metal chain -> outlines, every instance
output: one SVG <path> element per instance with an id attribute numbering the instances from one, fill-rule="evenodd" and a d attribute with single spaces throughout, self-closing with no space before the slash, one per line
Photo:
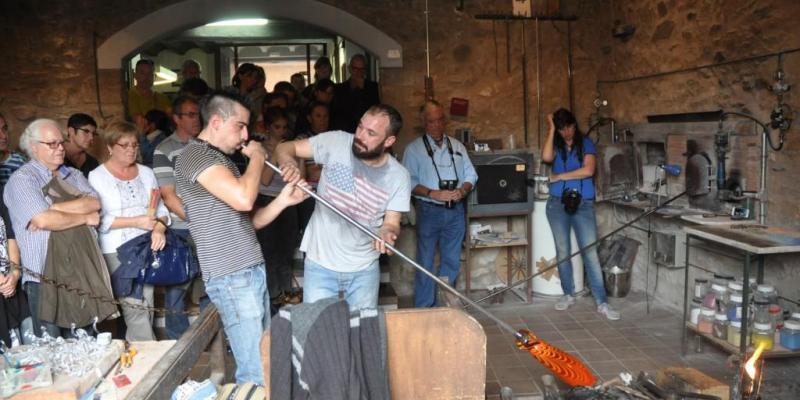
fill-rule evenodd
<path id="1" fill-rule="evenodd" d="M 89 299 L 108 304 L 113 304 L 120 307 L 151 312 L 158 312 L 166 314 L 187 315 L 192 315 L 195 311 L 186 311 L 178 312 L 170 310 L 166 308 L 152 307 L 131 303 L 100 295 L 78 288 L 73 287 L 66 283 L 62 283 L 46 277 L 42 274 L 31 270 L 25 267 L 12 263 L 12 266 L 21 270 L 27 274 L 37 279 L 42 283 L 56 286 L 56 288 L 65 290 L 76 294 L 81 297 L 88 297 Z"/>

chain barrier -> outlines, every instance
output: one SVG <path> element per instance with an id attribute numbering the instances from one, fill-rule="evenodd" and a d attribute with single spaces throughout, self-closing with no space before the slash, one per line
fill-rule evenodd
<path id="1" fill-rule="evenodd" d="M 194 315 L 196 311 L 190 311 L 186 310 L 179 312 L 160 307 L 151 307 L 119 300 L 96 294 L 86 291 L 82 289 L 73 287 L 66 283 L 62 283 L 46 277 L 42 274 L 31 270 L 23 266 L 17 265 L 12 263 L 13 267 L 18 268 L 26 274 L 37 279 L 42 283 L 56 286 L 56 288 L 65 290 L 76 294 L 81 297 L 86 297 L 90 299 L 104 303 L 111 304 L 121 307 L 138 310 L 167 314 L 187 315 Z"/>

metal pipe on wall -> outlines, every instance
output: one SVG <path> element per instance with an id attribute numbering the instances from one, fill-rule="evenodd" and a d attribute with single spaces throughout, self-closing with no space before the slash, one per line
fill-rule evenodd
<path id="1" fill-rule="evenodd" d="M 541 149 L 542 145 L 542 128 L 541 117 L 542 113 L 541 108 L 541 78 L 540 80 L 541 72 L 541 43 L 539 19 L 535 18 L 536 38 L 536 57 L 537 61 L 536 68 L 536 78 L 537 114 L 537 148 Z M 526 139 L 526 145 L 527 143 L 527 137 Z"/>
<path id="2" fill-rule="evenodd" d="M 761 143 L 761 155 L 759 187 L 758 199 L 759 203 L 759 224 L 766 225 L 766 215 L 767 209 L 766 205 L 767 193 L 767 151 L 767 131 L 762 128 Z M 754 128 L 757 132 L 759 125 L 754 123 Z"/>
<path id="3" fill-rule="evenodd" d="M 528 109 L 529 105 L 528 84 L 527 79 L 527 56 L 526 33 L 526 21 L 522 20 L 522 69 L 523 107 L 524 141 L 526 148 L 529 142 L 529 113 Z M 537 70 L 537 82 L 538 80 L 538 68 Z M 538 61 L 538 53 L 537 55 L 537 63 Z M 538 26 L 538 18 L 537 21 L 537 28 Z M 538 90 L 538 84 L 537 86 L 537 92 Z M 538 94 L 537 96 L 537 102 L 538 100 Z"/>

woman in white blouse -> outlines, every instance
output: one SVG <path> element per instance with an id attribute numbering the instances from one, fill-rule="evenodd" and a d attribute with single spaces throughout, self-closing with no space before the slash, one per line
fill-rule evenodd
<path id="1" fill-rule="evenodd" d="M 166 243 L 165 232 L 168 221 L 168 211 L 159 196 L 155 216 L 147 215 L 152 189 L 159 188 L 153 170 L 136 162 L 139 148 L 138 133 L 135 125 L 127 122 L 114 122 L 105 129 L 103 136 L 110 155 L 109 159 L 89 173 L 89 182 L 99 194 L 102 206 L 99 230 L 99 242 L 111 274 L 121 265 L 116 253 L 117 248 L 127 241 L 147 232 L 151 232 L 152 250 L 157 251 L 163 249 Z M 155 340 L 152 327 L 153 315 L 150 311 L 126 307 L 125 303 L 153 307 L 153 285 L 144 285 L 142 300 L 130 297 L 118 299 L 123 302 L 122 311 L 127 326 L 126 339 L 130 341 Z"/>

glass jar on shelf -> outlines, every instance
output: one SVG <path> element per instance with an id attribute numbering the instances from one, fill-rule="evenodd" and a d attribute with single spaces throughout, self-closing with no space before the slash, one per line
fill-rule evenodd
<path id="1" fill-rule="evenodd" d="M 743 285 L 741 282 L 735 281 L 731 281 L 727 283 L 728 296 L 729 295 L 733 293 L 742 293 L 743 289 Z"/>
<path id="2" fill-rule="evenodd" d="M 694 299 L 704 299 L 705 295 L 709 292 L 709 286 L 708 279 L 696 278 L 694 282 Z"/>
<path id="3" fill-rule="evenodd" d="M 755 322 L 753 325 L 753 329 L 751 337 L 752 345 L 757 347 L 763 344 L 764 346 L 764 350 L 772 350 L 774 346 L 775 331 L 771 324 L 767 323 L 763 323 Z"/>
<path id="4" fill-rule="evenodd" d="M 790 320 L 785 321 L 783 328 L 780 332 L 780 342 L 781 346 L 793 351 L 800 350 L 800 321 L 790 319 Z"/>
<path id="5" fill-rule="evenodd" d="M 800 312 L 793 312 L 790 317 L 790 318 L 788 319 L 793 320 L 800 322 Z"/>
<path id="6" fill-rule="evenodd" d="M 727 288 L 725 284 L 716 283 L 716 282 L 711 284 L 711 293 L 713 293 L 716 305 L 716 309 L 722 312 L 726 312 L 727 308 L 726 306 L 727 298 Z"/>
<path id="7" fill-rule="evenodd" d="M 772 327 L 773 321 L 771 314 L 770 316 L 769 309 L 770 303 L 765 300 L 754 300 L 753 305 L 753 321 L 757 323 L 768 324 Z"/>
<path id="8" fill-rule="evenodd" d="M 698 331 L 705 334 L 712 334 L 714 322 L 715 322 L 715 315 L 716 313 L 714 309 L 703 307 L 700 312 L 697 327 Z"/>
<path id="9" fill-rule="evenodd" d="M 703 307 L 702 302 L 698 299 L 692 299 L 691 303 L 692 301 L 690 312 L 690 322 L 695 325 L 698 325 L 700 313 Z"/>
<path id="10" fill-rule="evenodd" d="M 731 344 L 735 346 L 740 346 L 741 334 L 741 321 L 735 320 L 731 320 L 733 321 L 729 321 L 728 330 L 728 336 L 727 341 Z M 748 334 L 745 339 L 746 346 L 750 344 L 750 338 Z"/>
<path id="11" fill-rule="evenodd" d="M 729 296 L 728 306 L 727 313 L 728 319 L 732 321 L 735 320 L 742 320 L 742 311 L 743 301 L 741 292 L 738 293 L 731 293 Z"/>
<path id="12" fill-rule="evenodd" d="M 754 300 L 759 300 L 766 301 L 771 304 L 777 304 L 777 300 L 778 294 L 774 286 L 766 284 L 759 284 L 756 289 Z"/>
<path id="13" fill-rule="evenodd" d="M 784 325 L 783 312 L 782 307 L 778 304 L 769 304 L 768 311 L 772 319 L 772 323 L 774 327 L 778 330 L 782 329 Z"/>
<path id="14" fill-rule="evenodd" d="M 712 328 L 712 336 L 719 339 L 723 340 L 727 340 L 728 330 L 728 319 L 726 313 L 717 312 L 715 315 L 715 319 L 714 324 Z"/>

